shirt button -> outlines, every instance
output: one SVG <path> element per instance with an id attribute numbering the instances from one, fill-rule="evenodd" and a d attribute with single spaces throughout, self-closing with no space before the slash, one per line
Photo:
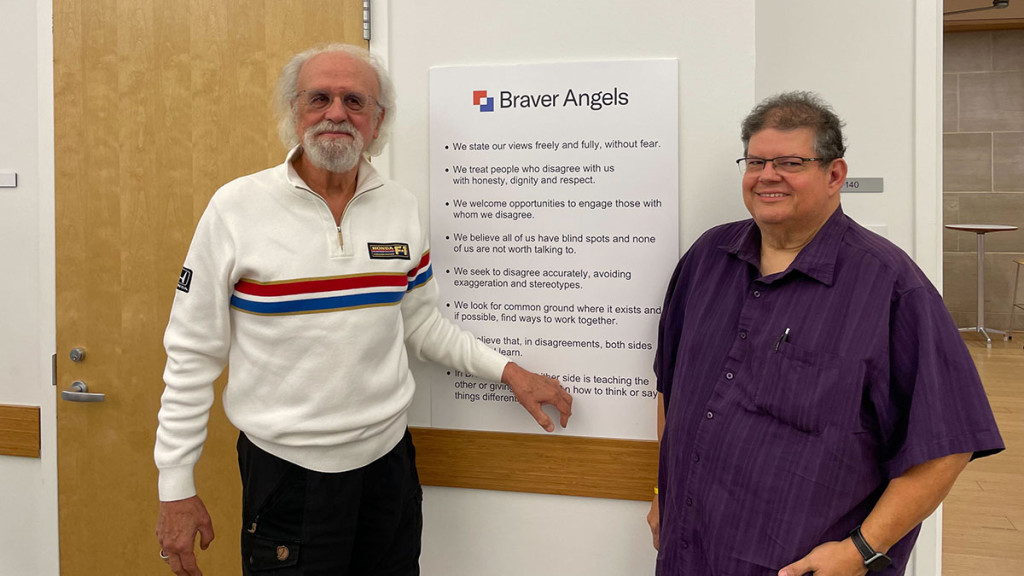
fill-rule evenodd
<path id="1" fill-rule="evenodd" d="M 689 545 L 687 541 L 682 541 L 681 543 L 681 547 L 684 549 L 688 549 Z"/>
<path id="2" fill-rule="evenodd" d="M 734 374 L 730 372 L 726 372 L 725 376 L 727 380 L 731 380 L 734 378 Z"/>
<path id="3" fill-rule="evenodd" d="M 709 411 L 706 414 L 706 418 L 710 420 L 711 419 L 714 417 L 713 412 Z"/>
<path id="4" fill-rule="evenodd" d="M 695 462 L 695 463 L 700 461 L 700 456 L 695 454 L 693 457 L 693 462 Z"/>
<path id="5" fill-rule="evenodd" d="M 686 498 L 686 502 L 687 506 L 691 506 L 693 505 L 693 501 L 692 498 Z"/>
<path id="6" fill-rule="evenodd" d="M 739 338 L 745 340 L 747 337 L 747 332 L 740 332 L 739 334 Z"/>
<path id="7" fill-rule="evenodd" d="M 753 295 L 755 298 L 760 298 L 761 294 L 759 291 L 755 291 L 754 290 Z"/>

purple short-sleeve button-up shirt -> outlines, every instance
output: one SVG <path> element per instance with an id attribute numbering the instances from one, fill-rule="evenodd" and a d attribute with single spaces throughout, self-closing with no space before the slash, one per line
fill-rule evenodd
<path id="1" fill-rule="evenodd" d="M 655 370 L 667 410 L 659 467 L 661 523 L 657 575 L 772 575 L 825 541 L 841 540 L 867 516 L 890 481 L 915 465 L 950 454 L 971 452 L 977 457 L 999 452 L 1004 446 L 973 362 L 939 294 L 906 254 L 890 242 L 856 224 L 838 209 L 786 271 L 764 277 L 760 275 L 760 231 L 751 219 L 708 230 L 679 262 L 670 284 L 661 320 Z M 885 575 L 902 575 L 918 531 L 914 530 L 888 551 L 894 562 Z"/>

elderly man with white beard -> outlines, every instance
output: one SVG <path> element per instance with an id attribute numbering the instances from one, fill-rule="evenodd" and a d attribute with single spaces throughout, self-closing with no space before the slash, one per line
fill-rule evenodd
<path id="1" fill-rule="evenodd" d="M 294 57 L 282 70 L 277 91 L 280 137 L 290 150 L 283 164 L 230 182 L 215 193 L 198 225 L 179 280 L 164 340 L 167 360 L 154 456 L 159 472 L 160 509 L 156 532 L 161 554 L 175 575 L 201 576 L 193 546 L 197 532 L 203 550 L 214 540 L 212 523 L 193 481 L 193 468 L 202 450 L 216 379 L 227 365 L 231 367 L 222 400 L 227 416 L 240 431 L 237 450 L 243 490 L 241 553 L 243 574 L 419 575 L 422 497 L 406 415 L 415 386 L 408 364 L 408 353 L 509 386 L 525 409 L 550 433 L 555 425 L 540 406 L 554 404 L 564 428 L 571 413 L 571 398 L 556 380 L 524 370 L 444 318 L 437 309 L 438 291 L 432 275 L 427 234 L 414 195 L 378 174 L 366 159 L 383 149 L 394 114 L 394 91 L 384 67 L 364 49 L 337 44 L 312 49 Z"/>

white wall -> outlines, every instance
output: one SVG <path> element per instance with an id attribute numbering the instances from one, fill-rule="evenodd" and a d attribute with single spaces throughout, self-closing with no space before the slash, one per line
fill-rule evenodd
<path id="1" fill-rule="evenodd" d="M 887 193 L 844 199 L 845 209 L 862 223 L 887 226 L 891 238 L 912 253 L 934 279 L 940 265 L 937 124 L 940 16 L 928 0 L 867 0 L 858 3 L 812 0 L 759 0 L 724 2 L 665 0 L 638 3 L 610 0 L 525 0 L 497 3 L 464 0 L 375 1 L 373 50 L 388 57 L 400 97 L 394 144 L 381 166 L 427 200 L 427 68 L 435 64 L 480 64 L 662 57 L 676 57 L 680 61 L 681 249 L 689 245 L 707 226 L 745 216 L 733 161 L 741 152 L 737 124 L 759 97 L 787 88 L 813 89 L 822 93 L 849 122 L 851 176 L 884 176 Z M 55 410 L 49 367 L 54 345 L 51 9 L 49 0 L 0 0 L 0 168 L 19 171 L 19 189 L 0 189 L 0 247 L 8 280 L 0 306 L 0 403 L 41 405 L 43 456 L 40 460 L 0 457 L 0 563 L 4 573 L 57 576 Z M 425 497 L 424 576 L 523 574 L 612 575 L 653 573 L 654 559 L 644 519 L 645 503 L 428 487 Z M 938 529 L 933 523 L 918 547 L 937 557 Z M 413 419 L 416 424 L 429 424 L 429 406 L 420 398 Z M 917 574 L 939 574 L 935 560 L 918 558 Z"/>
<path id="2" fill-rule="evenodd" d="M 881 230 L 918 259 L 920 264 L 937 282 L 942 257 L 935 240 L 940 237 L 941 207 L 938 194 L 938 89 L 941 18 L 936 7 L 923 0 L 846 3 L 811 0 L 765 0 L 755 3 L 659 2 L 638 5 L 614 1 L 557 3 L 529 1 L 494 6 L 479 2 L 434 0 L 415 4 L 389 3 L 386 37 L 372 40 L 372 50 L 386 54 L 399 92 L 399 114 L 389 161 L 392 175 L 427 200 L 427 71 L 431 65 L 484 64 L 656 57 L 668 56 L 680 58 L 681 178 L 681 249 L 685 249 L 708 226 L 745 216 L 731 160 L 741 154 L 737 124 L 757 100 L 782 90 L 807 89 L 821 93 L 848 122 L 850 177 L 884 177 L 886 193 L 846 195 L 843 208 L 862 223 Z M 426 490 L 424 574 L 528 573 L 603 574 L 646 573 L 652 557 L 648 542 L 636 538 L 646 505 L 435 488 Z M 932 519 L 922 534 L 916 560 L 921 574 L 938 574 L 938 526 Z M 563 512 L 584 526 L 618 525 L 618 531 L 583 530 L 578 537 L 559 522 L 546 527 L 542 519 L 558 517 Z M 598 564 L 553 570 L 563 555 L 585 560 L 601 550 Z M 465 549 L 475 538 L 505 544 L 480 555 Z M 419 424 L 429 424 L 429 403 L 420 397 L 415 414 Z M 557 552 L 544 544 L 559 541 Z"/>
<path id="3" fill-rule="evenodd" d="M 18 172 L 18 188 L 0 188 L 0 259 L 3 263 L 4 282 L 0 302 L 0 404 L 41 406 L 41 459 L 0 456 L 0 570 L 3 574 L 51 576 L 57 575 L 57 512 L 55 416 L 55 394 L 51 384 L 51 356 L 54 345 L 54 307 L 52 156 L 52 55 L 50 29 L 51 10 L 49 1 L 0 0 L 0 119 L 0 169 Z"/>

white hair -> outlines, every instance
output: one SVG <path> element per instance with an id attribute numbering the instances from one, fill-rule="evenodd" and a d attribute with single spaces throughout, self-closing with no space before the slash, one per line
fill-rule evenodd
<path id="1" fill-rule="evenodd" d="M 375 122 L 380 114 L 386 111 L 376 139 L 367 148 L 366 153 L 371 156 L 380 155 L 389 138 L 390 129 L 395 117 L 395 94 L 394 87 L 383 63 L 377 57 L 361 47 L 348 44 L 334 43 L 315 47 L 294 56 L 282 69 L 275 92 L 275 110 L 278 122 L 278 133 L 282 143 L 289 149 L 299 144 L 300 140 L 295 128 L 297 113 L 296 101 L 298 77 L 303 65 L 315 56 L 326 53 L 343 53 L 354 57 L 368 64 L 375 72 L 381 93 L 375 98 L 378 104 L 374 118 Z"/>

